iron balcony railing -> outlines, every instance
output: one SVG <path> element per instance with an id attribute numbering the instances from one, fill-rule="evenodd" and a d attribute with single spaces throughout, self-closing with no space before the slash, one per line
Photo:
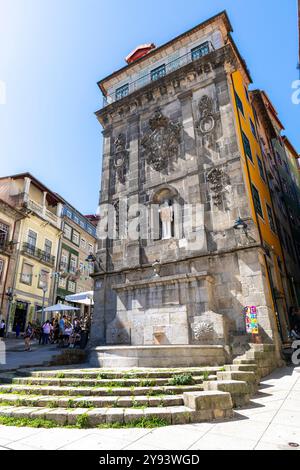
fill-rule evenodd
<path id="1" fill-rule="evenodd" d="M 22 252 L 33 257 L 34 258 L 44 263 L 54 266 L 55 262 L 55 256 L 54 256 L 47 252 L 43 250 L 36 248 L 35 246 L 28 243 L 23 243 L 22 248 Z"/>
<path id="2" fill-rule="evenodd" d="M 216 50 L 210 40 L 195 48 L 183 55 L 154 69 L 138 79 L 128 83 L 119 88 L 112 94 L 103 97 L 103 107 L 104 107 L 127 96 L 137 90 L 147 85 L 152 82 L 157 80 L 190 63 Z"/>
<path id="3" fill-rule="evenodd" d="M 7 234 L 0 233 L 0 251 L 5 252 L 12 252 L 13 244 L 8 241 L 8 237 Z"/>

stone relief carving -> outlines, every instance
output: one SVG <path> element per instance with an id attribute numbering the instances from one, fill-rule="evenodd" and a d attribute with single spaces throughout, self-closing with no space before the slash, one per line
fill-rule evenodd
<path id="1" fill-rule="evenodd" d="M 200 118 L 197 123 L 196 126 L 198 130 L 199 131 L 204 134 L 211 132 L 214 129 L 215 125 L 215 120 L 213 116 L 213 102 L 211 98 L 207 95 L 204 95 L 201 99 L 199 103 L 199 110 Z"/>
<path id="2" fill-rule="evenodd" d="M 214 204 L 218 207 L 222 206 L 223 196 L 229 191 L 230 185 L 230 179 L 228 175 L 222 169 L 218 168 L 214 168 L 208 172 L 207 177 L 207 181 L 209 182 L 212 193 L 212 197 Z"/>
<path id="3" fill-rule="evenodd" d="M 120 133 L 114 142 L 114 147 L 113 166 L 115 170 L 117 177 L 120 182 L 124 184 L 127 171 L 128 163 L 128 157 L 129 153 L 126 149 L 126 137 L 124 134 Z"/>
<path id="4" fill-rule="evenodd" d="M 149 121 L 149 125 L 150 129 L 146 132 L 141 141 L 143 152 L 147 163 L 156 171 L 161 171 L 167 168 L 170 158 L 174 157 L 178 158 L 179 149 L 181 141 L 181 129 L 182 127 L 180 123 L 176 123 L 164 116 L 160 110 L 157 110 L 154 115 Z"/>
<path id="5" fill-rule="evenodd" d="M 204 321 L 200 322 L 198 322 L 193 326 L 192 331 L 193 329 L 194 338 L 198 341 L 206 340 L 214 335 L 214 327 L 212 323 Z"/>

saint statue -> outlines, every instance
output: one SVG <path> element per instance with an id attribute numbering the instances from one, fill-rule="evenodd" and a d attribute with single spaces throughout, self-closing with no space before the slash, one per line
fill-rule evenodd
<path id="1" fill-rule="evenodd" d="M 161 223 L 162 223 L 162 239 L 168 239 L 172 238 L 172 230 L 173 212 L 173 208 L 171 204 L 170 206 L 168 200 L 165 200 L 162 205 L 161 205 L 159 210 Z"/>

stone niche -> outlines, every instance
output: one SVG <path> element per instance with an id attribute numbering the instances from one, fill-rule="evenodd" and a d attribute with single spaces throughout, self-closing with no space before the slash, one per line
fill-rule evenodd
<path id="1" fill-rule="evenodd" d="M 162 277 L 158 276 L 142 280 L 131 281 L 111 286 L 117 297 L 115 318 L 107 325 L 106 334 L 106 343 L 112 345 L 116 344 L 131 345 L 207 345 L 216 344 L 223 345 L 227 344 L 227 322 L 223 315 L 214 312 L 214 299 L 212 289 L 214 279 L 206 272 L 194 272 Z"/>

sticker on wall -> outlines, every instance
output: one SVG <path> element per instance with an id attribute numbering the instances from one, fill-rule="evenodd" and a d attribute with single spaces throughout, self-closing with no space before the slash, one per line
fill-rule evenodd
<path id="1" fill-rule="evenodd" d="M 248 306 L 244 308 L 245 319 L 246 327 L 246 332 L 255 335 L 259 334 L 258 333 L 258 325 L 257 314 L 257 310 L 256 306 Z"/>

